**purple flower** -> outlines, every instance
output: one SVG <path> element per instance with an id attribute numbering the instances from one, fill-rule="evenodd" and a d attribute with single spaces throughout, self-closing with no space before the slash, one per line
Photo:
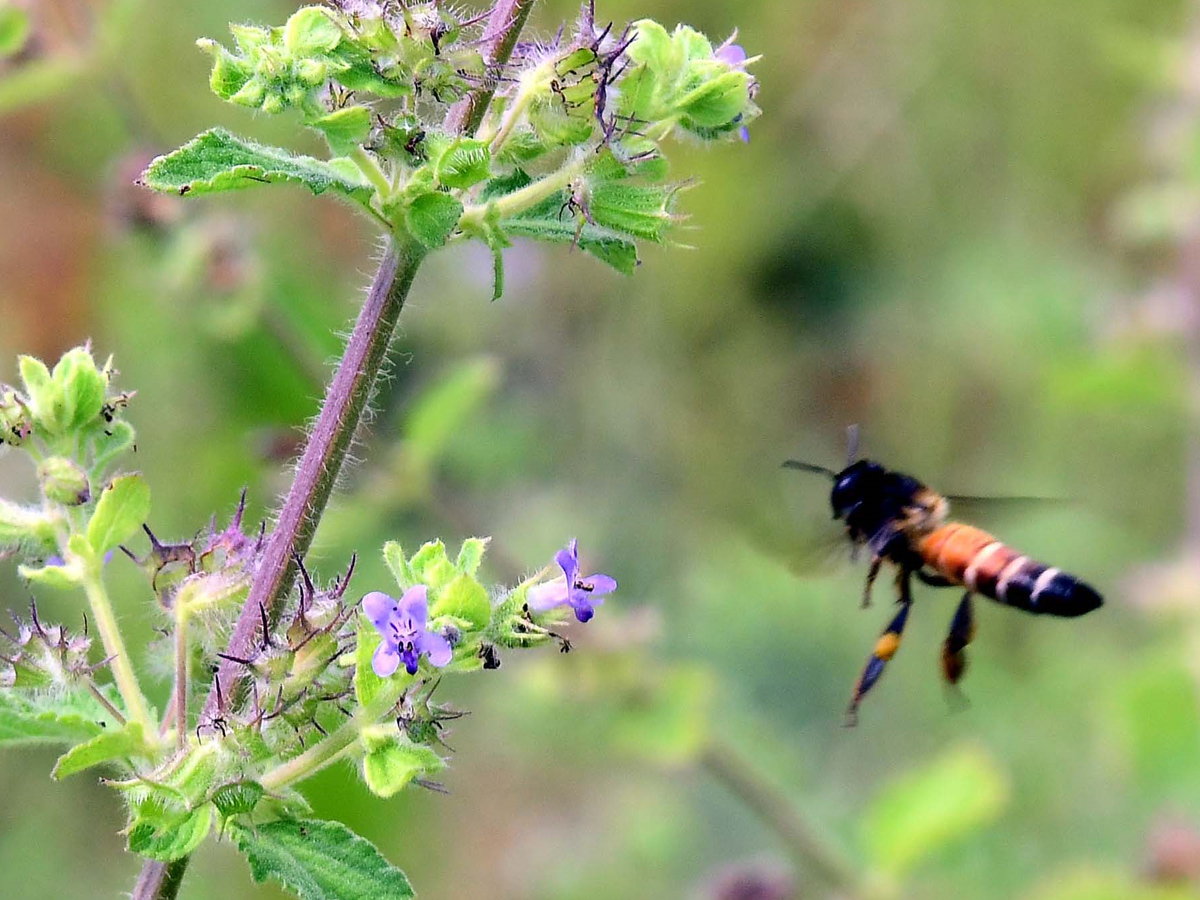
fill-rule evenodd
<path id="1" fill-rule="evenodd" d="M 372 657 L 372 668 L 379 677 L 391 677 L 403 660 L 407 672 L 412 675 L 417 673 L 420 655 L 427 655 L 431 664 L 438 667 L 446 666 L 452 660 L 452 650 L 448 641 L 439 633 L 427 630 L 427 586 L 419 585 L 406 591 L 399 601 L 382 592 L 369 592 L 362 600 L 363 610 L 384 639 Z"/>
<path id="2" fill-rule="evenodd" d="M 571 606 L 579 622 L 587 622 L 594 616 L 594 607 L 603 603 L 604 596 L 617 588 L 616 580 L 605 574 L 596 574 L 586 577 L 581 577 L 578 557 L 577 540 L 573 538 L 565 549 L 558 551 L 554 559 L 563 571 L 564 575 L 549 582 L 531 587 L 527 594 L 527 603 L 531 611 L 542 612 L 566 604 Z"/>

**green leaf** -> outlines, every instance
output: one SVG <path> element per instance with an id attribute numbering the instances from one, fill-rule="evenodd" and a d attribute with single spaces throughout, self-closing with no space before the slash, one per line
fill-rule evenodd
<path id="1" fill-rule="evenodd" d="M 404 208 L 404 222 L 409 233 L 427 247 L 433 249 L 443 245 L 457 226 L 463 212 L 463 205 L 451 195 L 437 191 L 430 191 L 419 194 L 408 201 Z"/>
<path id="2" fill-rule="evenodd" d="M 23 9 L 10 3 L 0 6 L 0 59 L 12 56 L 20 52 L 24 48 L 30 32 L 30 25 L 28 13 Z"/>
<path id="3" fill-rule="evenodd" d="M 493 393 L 499 384 L 499 366 L 490 358 L 472 360 L 458 367 L 421 392 L 408 415 L 404 430 L 407 449 L 418 457 L 424 465 L 430 465 L 439 460 L 455 436 Z"/>
<path id="4" fill-rule="evenodd" d="M 458 574 L 441 592 L 430 610 L 430 617 L 451 616 L 466 624 L 470 630 L 481 630 L 486 628 L 491 618 L 491 607 L 487 592 L 473 576 L 466 574 Z"/>
<path id="5" fill-rule="evenodd" d="M 578 234 L 578 245 L 581 249 L 624 274 L 629 275 L 635 271 L 639 261 L 636 247 L 632 241 L 596 226 L 585 224 Z M 524 215 L 504 220 L 504 230 L 508 236 L 525 237 L 550 243 L 574 243 L 577 237 L 575 222 L 567 220 L 559 220 L 556 214 L 539 216 Z"/>
<path id="6" fill-rule="evenodd" d="M 383 687 L 384 683 L 375 673 L 372 667 L 372 657 L 381 642 L 381 637 L 365 615 L 359 615 L 357 619 L 354 686 L 356 699 L 361 707 L 370 703 Z"/>
<path id="7" fill-rule="evenodd" d="M 669 228 L 677 222 L 677 217 L 672 213 L 673 199 L 677 192 L 676 186 L 650 186 L 607 182 L 593 186 L 589 199 L 588 209 L 598 225 L 629 234 L 635 237 L 661 243 L 664 239 Z"/>
<path id="8" fill-rule="evenodd" d="M 393 726 L 373 726 L 362 730 L 360 737 L 365 753 L 363 761 L 363 772 L 366 783 L 372 792 L 381 797 L 390 797 L 419 777 L 436 774 L 445 768 L 445 761 L 427 746 L 415 743 L 400 735 Z"/>
<path id="9" fill-rule="evenodd" d="M 254 810 L 265 794 L 265 789 L 256 781 L 239 781 L 222 785 L 213 793 L 212 802 L 221 815 L 226 817 L 235 815 L 248 814 Z"/>
<path id="10" fill-rule="evenodd" d="M 106 433 L 102 433 L 94 440 L 95 450 L 91 475 L 93 480 L 100 478 L 120 455 L 132 447 L 136 434 L 134 428 L 126 421 L 116 421 L 109 426 Z"/>
<path id="11" fill-rule="evenodd" d="M 400 588 L 404 590 L 414 585 L 417 579 L 413 572 L 400 544 L 394 541 L 387 541 L 383 548 L 384 560 Z"/>
<path id="12" fill-rule="evenodd" d="M 85 64 L 81 56 L 74 55 L 66 56 L 54 55 L 25 62 L 0 77 L 0 115 L 7 115 L 21 109 L 50 99 L 74 85 L 84 72 Z"/>
<path id="13" fill-rule="evenodd" d="M 118 730 L 104 732 L 84 743 L 77 745 L 59 758 L 51 774 L 52 778 L 58 780 L 100 764 L 133 756 L 141 756 L 146 754 L 145 741 L 141 723 L 137 722 L 128 722 L 125 727 Z"/>
<path id="14" fill-rule="evenodd" d="M 465 189 L 487 179 L 491 169 L 491 154 L 486 141 L 464 138 L 460 138 L 455 140 L 437 160 L 435 166 L 435 177 L 439 183 L 450 188 Z"/>
<path id="15" fill-rule="evenodd" d="M 166 862 L 174 861 L 188 855 L 204 840 L 211 828 L 214 809 L 209 803 L 198 808 L 181 814 L 153 814 L 135 817 L 128 834 L 128 845 L 130 851 L 149 858 Z"/>
<path id="16" fill-rule="evenodd" d="M 299 55 L 317 55 L 332 51 L 342 39 L 342 30 L 332 18 L 328 10 L 313 5 L 298 10 L 290 16 L 285 25 L 283 34 L 284 44 L 292 53 Z"/>
<path id="17" fill-rule="evenodd" d="M 10 689 L 0 690 L 0 745 L 76 743 L 89 740 L 105 732 L 105 727 L 116 728 L 119 723 L 91 697 L 28 695 Z"/>
<path id="18" fill-rule="evenodd" d="M 149 488 L 140 475 L 125 475 L 114 479 L 104 490 L 88 525 L 87 540 L 94 552 L 100 557 L 114 549 L 134 534 L 146 520 L 149 514 L 151 501 Z"/>
<path id="19" fill-rule="evenodd" d="M 931 765 L 909 774 L 883 790 L 869 809 L 863 824 L 864 846 L 871 863 L 881 871 L 895 875 L 903 874 L 929 855 L 995 820 L 1008 803 L 1009 791 L 1006 776 L 993 760 L 978 748 L 967 746 L 951 750 Z"/>
<path id="20" fill-rule="evenodd" d="M 466 575 L 475 576 L 491 538 L 481 538 L 473 537 L 465 539 L 462 543 L 455 565 L 458 570 Z"/>
<path id="21" fill-rule="evenodd" d="M 448 584 L 457 574 L 453 564 L 449 562 L 443 542 L 438 540 L 425 543 L 413 557 L 409 564 L 417 582 L 427 584 L 436 591 Z"/>
<path id="22" fill-rule="evenodd" d="M 371 119 L 370 110 L 363 106 L 351 106 L 340 109 L 307 123 L 324 134 L 334 152 L 340 154 L 347 154 L 355 147 L 365 142 L 371 132 Z"/>
<path id="23" fill-rule="evenodd" d="M 22 546 L 34 547 L 49 552 L 57 551 L 57 539 L 55 521 L 38 508 L 23 506 L 0 498 L 0 547 L 11 548 Z"/>
<path id="24" fill-rule="evenodd" d="M 254 882 L 274 879 L 302 900 L 409 900 L 416 895 L 404 873 L 389 864 L 373 845 L 339 823 L 316 820 L 281 819 L 251 828 L 235 824 L 230 829 L 241 852 L 247 856 Z"/>
<path id="25" fill-rule="evenodd" d="M 374 191 L 364 177 L 352 168 L 240 139 L 224 129 L 217 128 L 203 133 L 173 152 L 155 159 L 142 176 L 141 183 L 154 190 L 192 196 L 251 187 L 262 183 L 291 182 L 305 185 L 315 194 L 332 191 L 366 205 Z"/>

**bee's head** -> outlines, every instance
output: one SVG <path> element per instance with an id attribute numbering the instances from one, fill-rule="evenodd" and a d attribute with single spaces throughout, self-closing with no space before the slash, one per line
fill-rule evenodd
<path id="1" fill-rule="evenodd" d="M 883 466 L 866 460 L 858 460 L 834 475 L 834 484 L 831 494 L 831 503 L 834 519 L 845 519 L 852 510 L 858 507 L 865 501 L 878 494 L 882 479 L 886 472 Z"/>

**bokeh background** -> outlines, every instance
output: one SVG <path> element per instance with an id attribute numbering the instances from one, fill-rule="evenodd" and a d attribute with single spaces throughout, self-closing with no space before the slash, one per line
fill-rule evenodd
<path id="1" fill-rule="evenodd" d="M 534 653 L 440 690 L 473 715 L 455 724 L 447 797 L 414 789 L 387 803 L 371 797 L 348 765 L 322 773 L 306 789 L 318 813 L 343 818 L 407 871 L 423 898 L 705 898 L 769 900 L 830 895 L 821 866 L 842 868 L 840 896 L 866 896 L 883 883 L 905 898 L 1187 898 L 1200 892 L 1200 150 L 1200 4 L 1169 0 L 851 0 L 601 0 L 601 18 L 685 20 L 720 40 L 736 26 L 762 85 L 751 142 L 677 153 L 677 176 L 702 182 L 685 196 L 691 249 L 653 248 L 630 280 L 563 248 L 519 245 L 508 251 L 508 294 L 492 305 L 487 251 L 463 246 L 424 266 L 402 319 L 393 374 L 309 562 L 329 576 L 360 550 L 359 592 L 386 585 L 379 545 L 494 535 L 485 572 L 499 582 L 539 567 L 568 536 L 578 535 L 589 567 L 618 577 L 622 590 L 576 638 L 577 654 Z M 310 152 L 289 122 L 259 118 L 214 99 L 195 37 L 224 35 L 227 21 L 282 22 L 291 2 L 36 0 L 32 49 L 0 69 L 0 380 L 14 380 L 18 351 L 52 357 L 87 338 L 117 358 L 139 436 L 137 463 L 153 484 L 155 531 L 184 537 L 232 507 L 245 484 L 256 516 L 268 515 L 373 265 L 373 228 L 337 202 L 286 189 L 185 203 L 142 195 L 130 183 L 146 160 L 213 124 Z M 1081 621 L 1042 620 L 984 604 L 963 697 L 940 685 L 936 660 L 957 596 L 920 589 L 904 647 L 850 731 L 840 725 L 852 683 L 888 614 L 885 583 L 871 611 L 858 609 L 862 570 L 831 548 L 825 483 L 777 468 L 787 455 L 838 465 L 848 423 L 861 423 L 865 452 L 950 492 L 1061 497 L 1065 502 L 971 510 L 979 524 L 1101 588 L 1109 604 Z M 54 785 L 50 750 L 0 754 L 0 862 L 5 894 L 26 899 L 115 896 L 130 888 L 139 863 L 123 851 L 119 800 L 87 774 Z M 274 887 L 252 887 L 239 855 L 210 841 L 192 862 L 183 898 L 277 897 Z M 118 607 L 140 657 L 153 658 L 153 602 L 133 566 L 113 565 Z M 33 475 L 12 455 L 0 459 L 0 491 L 31 495 Z M 21 610 L 29 601 L 11 560 L 0 564 L 0 605 Z M 576 5 L 545 0 L 532 30 L 546 36 Z M 75 597 L 38 596 L 47 618 L 77 617 Z"/>

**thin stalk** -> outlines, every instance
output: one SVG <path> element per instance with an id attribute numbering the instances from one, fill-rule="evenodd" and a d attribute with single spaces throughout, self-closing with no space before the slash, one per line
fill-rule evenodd
<path id="1" fill-rule="evenodd" d="M 737 749 L 714 738 L 701 754 L 700 765 L 712 778 L 722 784 L 778 835 L 802 871 L 814 873 L 822 881 L 846 895 L 861 900 L 874 896 L 845 855 L 773 785 L 762 777 Z"/>
<path id="2" fill-rule="evenodd" d="M 117 623 L 114 612 L 99 571 L 89 571 L 85 577 L 83 586 L 107 655 L 111 658 L 111 666 L 121 698 L 133 721 L 140 722 L 148 738 L 152 737 L 154 732 L 146 704 Z"/>
<path id="3" fill-rule="evenodd" d="M 575 177 L 583 171 L 587 161 L 586 157 L 582 157 L 557 171 L 516 191 L 497 198 L 485 204 L 473 205 L 466 208 L 460 219 L 460 227 L 478 226 L 484 222 L 490 210 L 501 218 L 510 217 L 533 207 L 567 187 Z"/>
<path id="4" fill-rule="evenodd" d="M 384 366 L 387 350 L 402 308 L 425 251 L 410 240 L 393 240 L 381 263 L 311 433 L 273 531 L 269 537 L 246 602 L 240 614 L 226 656 L 244 658 L 252 655 L 261 619 L 260 608 L 266 610 L 268 619 L 273 621 L 296 576 L 295 558 L 306 553 L 368 402 L 372 390 Z M 242 666 L 227 659 L 222 660 L 216 676 L 231 697 L 243 677 Z M 217 712 L 218 696 L 214 689 L 208 696 L 201 719 L 211 717 Z"/>
<path id="5" fill-rule="evenodd" d="M 189 618 L 184 603 L 177 601 L 176 608 L 175 641 L 175 681 L 172 697 L 178 749 L 183 752 L 187 746 L 187 706 L 189 658 L 187 636 Z"/>
<path id="6" fill-rule="evenodd" d="M 131 896 L 131 900 L 175 900 L 190 858 L 186 856 L 170 863 L 148 860 L 142 868 Z"/>
<path id="7" fill-rule="evenodd" d="M 362 728 L 374 724 L 398 702 L 412 682 L 412 678 L 397 678 L 385 682 L 379 694 L 336 730 L 301 754 L 265 774 L 260 782 L 269 793 L 309 777 L 337 760 L 357 742 Z"/>
<path id="8" fill-rule="evenodd" d="M 86 680 L 86 686 L 91 694 L 109 713 L 119 725 L 124 726 L 127 721 L 125 717 L 104 695 L 91 678 Z"/>
<path id="9" fill-rule="evenodd" d="M 484 31 L 484 57 L 486 61 L 486 73 L 481 85 L 453 106 L 446 120 L 447 130 L 470 136 L 477 131 L 490 104 L 504 67 L 510 58 L 536 0 L 499 0 L 493 8 Z"/>

